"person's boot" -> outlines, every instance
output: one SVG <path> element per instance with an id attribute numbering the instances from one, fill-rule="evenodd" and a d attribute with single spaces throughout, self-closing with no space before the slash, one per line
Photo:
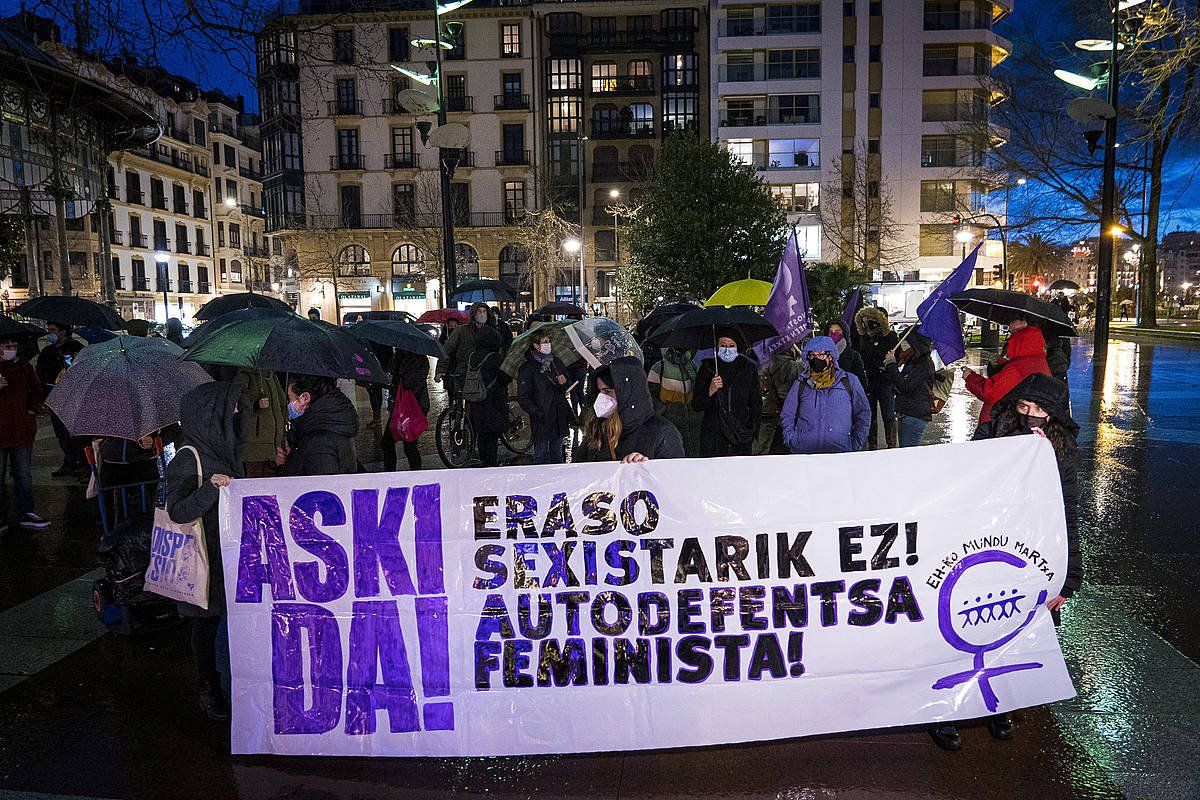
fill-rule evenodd
<path id="1" fill-rule="evenodd" d="M 989 732 L 993 738 L 1006 741 L 1014 738 L 1013 726 L 1009 715 L 1005 713 L 992 716 L 988 718 L 987 723 Z"/>
<path id="2" fill-rule="evenodd" d="M 940 748 L 947 751 L 958 751 L 962 745 L 961 738 L 955 725 L 951 723 L 940 723 L 929 726 L 928 731 L 935 744 Z"/>
<path id="3" fill-rule="evenodd" d="M 868 450 L 873 451 L 878 450 L 877 439 L 877 421 L 875 417 L 872 417 L 871 423 L 868 436 Z"/>
<path id="4" fill-rule="evenodd" d="M 885 422 L 885 432 L 887 447 L 893 449 L 898 448 L 898 421 L 894 419 Z"/>
<path id="5" fill-rule="evenodd" d="M 51 477 L 65 477 L 72 476 L 75 472 L 75 467 L 66 461 L 64 461 L 62 465 L 56 470 L 51 473 Z"/>
<path id="6" fill-rule="evenodd" d="M 199 705 L 209 719 L 216 721 L 228 721 L 230 717 L 230 707 L 229 702 L 219 687 L 207 682 L 203 681 L 199 684 Z"/>

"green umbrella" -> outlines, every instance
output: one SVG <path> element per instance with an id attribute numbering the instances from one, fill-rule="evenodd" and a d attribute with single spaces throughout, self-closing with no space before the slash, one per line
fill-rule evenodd
<path id="1" fill-rule="evenodd" d="M 571 320 L 544 322 L 514 338 L 501 365 L 501 370 L 511 376 L 516 376 L 529 351 L 531 338 L 536 333 L 545 332 L 550 335 L 552 347 L 552 355 L 559 359 L 566 367 L 579 360 L 580 356 L 565 333 L 565 329 Z"/>

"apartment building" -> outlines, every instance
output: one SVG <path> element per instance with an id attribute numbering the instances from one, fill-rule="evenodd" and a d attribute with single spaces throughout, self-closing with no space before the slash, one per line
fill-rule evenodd
<path id="1" fill-rule="evenodd" d="M 808 0 L 804 2 L 756 2 L 715 0 L 710 88 L 713 99 L 711 135 L 760 172 L 788 212 L 810 259 L 838 258 L 820 221 L 838 216 L 821 213 L 821 203 L 837 203 L 844 214 L 849 203 L 870 204 L 890 195 L 892 214 L 907 259 L 879 258 L 872 275 L 874 300 L 894 314 L 911 315 L 919 302 L 961 259 L 962 239 L 969 235 L 976 244 L 1005 219 L 994 189 L 982 183 L 985 154 L 966 131 L 984 123 L 991 105 L 1002 100 L 983 88 L 980 81 L 1011 52 L 1011 44 L 992 29 L 1012 9 L 1010 0 Z M 878 253 L 879 230 L 862 232 L 869 249 Z M 998 243 L 988 245 L 985 260 L 1000 262 Z M 896 241 L 880 248 L 895 255 Z M 866 180 L 855 180 L 856 165 Z"/>
<path id="2" fill-rule="evenodd" d="M 266 231 L 280 241 L 286 267 L 297 275 L 301 306 L 320 308 L 325 319 L 372 309 L 397 309 L 415 313 L 443 305 L 439 150 L 426 146 L 421 123 L 436 119 L 403 102 L 402 92 L 415 88 L 433 97 L 435 90 L 399 73 L 392 64 L 428 75 L 435 21 L 428 3 L 406 2 L 348 7 L 332 2 L 302 5 L 300 14 L 280 17 L 259 35 L 258 54 Z M 535 32 L 529 4 L 479 1 L 442 19 L 454 25 L 454 47 L 443 53 L 447 121 L 468 126 L 471 143 L 459 152 L 450 192 L 455 228 L 455 256 L 458 283 L 477 277 L 499 278 L 529 296 L 527 259 L 513 228 L 539 201 L 533 154 L 538 148 L 533 115 Z"/>
<path id="3" fill-rule="evenodd" d="M 1194 298 L 1200 291 L 1200 232 L 1192 231 L 1176 231 L 1167 234 L 1160 243 L 1157 254 L 1161 277 L 1160 290 L 1169 297 L 1176 296 Z"/>
<path id="4" fill-rule="evenodd" d="M 620 258 L 619 219 L 614 210 L 637 204 L 638 182 L 650 172 L 663 137 L 678 129 L 703 132 L 708 119 L 708 4 L 651 0 L 584 1 L 580 2 L 543 2 L 535 6 L 545 55 L 539 60 L 542 114 L 538 124 L 544 131 L 544 161 L 550 199 L 582 221 L 585 286 L 581 297 L 577 267 L 563 272 L 550 288 L 555 299 L 581 301 L 605 313 L 615 313 L 617 267 Z"/>

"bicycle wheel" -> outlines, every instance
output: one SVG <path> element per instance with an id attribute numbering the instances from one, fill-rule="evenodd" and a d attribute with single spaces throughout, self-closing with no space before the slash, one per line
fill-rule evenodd
<path id="1" fill-rule="evenodd" d="M 529 451 L 532 445 L 532 431 L 530 421 L 515 399 L 509 399 L 507 408 L 508 418 L 508 424 L 501 436 L 503 442 L 510 451 L 516 454 L 523 454 Z"/>
<path id="2" fill-rule="evenodd" d="M 436 425 L 436 446 L 439 454 L 448 468 L 459 468 L 465 466 L 470 460 L 473 453 L 474 443 L 474 433 L 465 410 L 459 406 L 450 406 L 439 415 Z"/>

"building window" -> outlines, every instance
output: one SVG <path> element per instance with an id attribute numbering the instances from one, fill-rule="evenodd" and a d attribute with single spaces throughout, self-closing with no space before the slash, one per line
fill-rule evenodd
<path id="1" fill-rule="evenodd" d="M 843 45 L 843 63 L 855 63 L 855 45 Z"/>
<path id="2" fill-rule="evenodd" d="M 816 48 L 773 50 L 768 52 L 767 68 L 767 78 L 771 80 L 780 79 L 811 79 L 820 77 L 820 50 Z"/>
<path id="3" fill-rule="evenodd" d="M 388 57 L 390 62 L 403 62 L 409 60 L 409 29 L 406 27 L 390 27 L 388 30 Z"/>
<path id="4" fill-rule="evenodd" d="M 360 168 L 359 140 L 357 129 L 337 129 L 337 161 L 339 169 L 349 169 Z"/>
<path id="5" fill-rule="evenodd" d="M 698 130 L 697 97 L 695 93 L 664 93 L 662 100 L 663 106 L 663 129 L 665 135 L 677 130 L 687 130 L 694 131 Z"/>
<path id="6" fill-rule="evenodd" d="M 804 95 L 775 95 L 768 98 L 771 121 L 777 124 L 814 124 L 820 122 L 819 105 L 819 94 L 806 94 Z"/>
<path id="7" fill-rule="evenodd" d="M 235 148 L 229 145 L 224 145 L 224 165 L 229 168 L 236 169 L 238 165 L 236 152 Z"/>
<path id="8" fill-rule="evenodd" d="M 580 91 L 582 70 L 580 59 L 549 59 L 547 72 L 548 76 L 549 91 Z"/>
<path id="9" fill-rule="evenodd" d="M 880 140 L 873 138 L 868 140 L 867 145 L 867 150 L 868 154 L 880 154 Z"/>
<path id="10" fill-rule="evenodd" d="M 881 62 L 881 45 L 877 44 L 873 44 L 869 46 L 869 61 L 872 63 L 877 63 Z"/>
<path id="11" fill-rule="evenodd" d="M 820 139 L 773 139 L 768 141 L 768 167 L 773 168 L 807 168 L 820 166 Z"/>
<path id="12" fill-rule="evenodd" d="M 470 184 L 466 182 L 452 182 L 450 188 L 450 201 L 456 225 L 467 227 L 471 221 L 471 211 Z"/>
<path id="13" fill-rule="evenodd" d="M 501 23 L 501 57 L 507 58 L 521 56 L 521 35 L 520 37 L 521 26 L 519 22 L 517 23 Z"/>
<path id="14" fill-rule="evenodd" d="M 878 92 L 872 92 L 868 94 L 868 108 L 873 109 L 879 109 L 881 106 L 881 94 Z"/>
<path id="15" fill-rule="evenodd" d="M 954 252 L 954 236 L 953 225 L 949 223 L 937 223 L 919 225 L 919 256 L 952 256 Z"/>
<path id="16" fill-rule="evenodd" d="M 872 0 L 869 4 L 869 15 L 873 17 L 882 16 L 883 12 L 881 0 Z"/>
<path id="17" fill-rule="evenodd" d="M 591 93 L 608 93 L 615 92 L 617 87 L 617 64 L 610 62 L 601 62 L 592 64 Z"/>
<path id="18" fill-rule="evenodd" d="M 652 105 L 648 103 L 636 103 L 630 105 L 629 109 L 631 116 L 631 123 L 630 132 L 634 134 L 652 134 L 654 129 L 654 110 Z"/>
<path id="19" fill-rule="evenodd" d="M 144 260 L 140 257 L 132 257 L 131 262 L 133 281 L 133 291 L 149 291 L 149 285 L 146 273 Z"/>
<path id="20" fill-rule="evenodd" d="M 663 56 L 663 71 L 662 82 L 664 89 L 671 87 L 698 86 L 698 56 L 694 53 L 683 53 L 681 54 L 671 54 Z"/>
<path id="21" fill-rule="evenodd" d="M 396 168 L 415 167 L 414 139 L 413 128 L 409 126 L 395 127 L 391 129 L 391 150 L 392 162 L 391 167 Z"/>
<path id="22" fill-rule="evenodd" d="M 405 226 L 414 224 L 416 215 L 414 187 L 412 184 L 398 183 L 392 185 L 392 200 L 394 220 L 397 225 Z"/>
<path id="23" fill-rule="evenodd" d="M 231 248 L 240 248 L 242 243 L 240 233 L 240 225 L 237 223 L 230 223 L 228 227 L 229 237 L 229 244 Z"/>
<path id="24" fill-rule="evenodd" d="M 371 277 L 371 264 L 370 257 L 365 248 L 360 245 L 352 244 L 342 249 L 337 257 L 338 273 L 339 277 Z"/>
<path id="25" fill-rule="evenodd" d="M 460 283 L 479 278 L 479 257 L 477 251 L 469 244 L 461 242 L 455 244 L 455 257 L 457 269 L 457 273 Z"/>
<path id="26" fill-rule="evenodd" d="M 360 186 L 352 184 L 339 186 L 339 195 L 341 211 L 341 225 L 348 228 L 360 228 L 362 224 L 362 190 Z"/>
<path id="27" fill-rule="evenodd" d="M 582 112 L 582 100 L 578 97 L 558 97 L 549 99 L 549 122 L 551 134 L 576 133 L 579 125 Z"/>
<path id="28" fill-rule="evenodd" d="M 237 259 L 233 259 L 230 263 L 230 281 L 240 283 L 243 281 L 242 263 Z"/>
<path id="29" fill-rule="evenodd" d="M 530 284 L 529 257 L 528 251 L 518 245 L 508 245 L 501 249 L 499 257 L 499 279 L 519 293 L 528 293 L 531 288 Z"/>
<path id="30" fill-rule="evenodd" d="M 406 243 L 398 246 L 392 253 L 391 266 L 395 282 L 392 289 L 393 293 L 400 293 L 405 286 L 411 287 L 414 282 L 425 282 L 425 264 L 423 256 L 419 248 L 415 245 Z"/>
<path id="31" fill-rule="evenodd" d="M 505 221 L 510 222 L 521 221 L 525 216 L 526 205 L 525 194 L 525 181 L 506 181 L 503 188 L 504 196 L 504 205 Z"/>
<path id="32" fill-rule="evenodd" d="M 355 64 L 354 29 L 335 29 L 333 32 L 333 59 L 335 63 L 346 64 Z"/>
<path id="33" fill-rule="evenodd" d="M 820 183 L 813 182 L 781 185 L 772 185 L 770 189 L 773 196 L 787 214 L 802 213 L 811 213 L 819 211 L 819 203 Z"/>
<path id="34" fill-rule="evenodd" d="M 337 80 L 336 87 L 335 113 L 341 115 L 352 115 L 358 113 L 357 106 L 356 80 L 352 78 L 342 78 Z"/>
<path id="35" fill-rule="evenodd" d="M 805 33 L 820 33 L 820 1 L 817 2 L 774 4 L 766 6 L 766 30 L 767 34 L 786 33 L 796 34 Z"/>
<path id="36" fill-rule="evenodd" d="M 855 2 L 851 1 L 852 2 L 843 2 L 843 17 L 854 17 L 856 13 Z"/>
<path id="37" fill-rule="evenodd" d="M 670 31 L 696 31 L 698 27 L 696 10 L 685 8 L 671 8 L 663 11 L 661 16 L 664 29 Z"/>
<path id="38" fill-rule="evenodd" d="M 458 26 L 457 32 L 450 38 L 450 42 L 453 46 L 445 52 L 445 58 L 449 60 L 465 60 L 466 56 L 465 49 L 465 38 L 466 25 Z"/>

